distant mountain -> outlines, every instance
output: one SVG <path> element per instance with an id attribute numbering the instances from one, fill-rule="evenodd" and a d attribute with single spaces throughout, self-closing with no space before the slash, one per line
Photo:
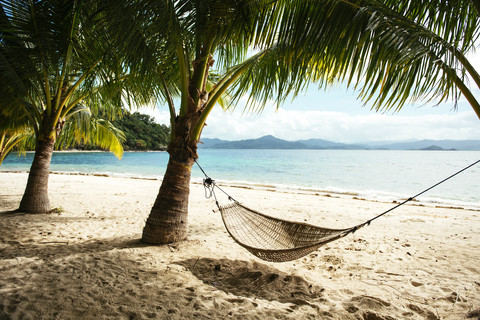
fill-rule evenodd
<path id="1" fill-rule="evenodd" d="M 377 145 L 373 148 L 378 149 L 401 150 L 416 150 L 425 149 L 431 146 L 436 146 L 444 150 L 480 150 L 480 140 L 462 140 L 458 141 L 454 140 L 420 140 L 418 141 L 399 142 L 381 145 Z"/>
<path id="2" fill-rule="evenodd" d="M 203 144 L 199 144 L 199 148 L 224 149 L 351 149 L 367 149 L 365 146 L 339 143 L 320 139 L 315 139 L 292 141 L 288 141 L 277 138 L 271 135 L 267 135 L 257 139 L 251 139 L 235 141 L 228 141 L 217 139 L 202 139 Z"/>
<path id="3" fill-rule="evenodd" d="M 210 147 L 216 149 L 308 149 L 308 147 L 302 143 L 295 141 L 293 142 L 280 139 L 270 135 L 269 135 L 256 139 L 252 139 L 236 141 L 231 141 L 219 143 Z"/>
<path id="4" fill-rule="evenodd" d="M 208 138 L 203 138 L 200 140 L 200 144 L 198 144 L 198 147 L 201 148 L 210 148 L 213 146 L 223 143 L 229 142 L 230 141 L 223 140 L 216 138 L 212 139 Z"/>
<path id="5" fill-rule="evenodd" d="M 419 149 L 421 150 L 425 150 L 429 151 L 427 150 L 440 151 L 445 150 L 450 151 L 454 151 L 457 149 L 445 149 L 440 147 L 436 145 L 432 145 L 430 146 L 425 148 Z"/>
<path id="6" fill-rule="evenodd" d="M 380 142 L 367 142 L 360 144 L 346 144 L 320 139 L 313 139 L 293 141 L 288 141 L 277 138 L 271 135 L 267 135 L 257 139 L 251 139 L 235 141 L 230 141 L 218 139 L 212 139 L 206 138 L 201 140 L 202 144 L 197 145 L 201 148 L 222 149 L 323 149 L 346 150 L 480 150 L 480 140 L 462 140 L 458 141 L 450 140 L 426 140 L 412 141 L 390 142 L 383 144 Z"/>
<path id="7" fill-rule="evenodd" d="M 366 146 L 358 144 L 347 144 L 339 143 L 321 139 L 311 139 L 307 140 L 299 140 L 298 142 L 302 143 L 308 147 L 308 149 L 340 149 L 361 150 L 368 149 Z"/>

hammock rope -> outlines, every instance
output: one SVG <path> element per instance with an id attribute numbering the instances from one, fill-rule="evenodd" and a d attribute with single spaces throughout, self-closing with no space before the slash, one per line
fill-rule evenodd
<path id="1" fill-rule="evenodd" d="M 291 221 L 273 217 L 249 208 L 237 201 L 215 183 L 195 160 L 197 165 L 205 176 L 203 180 L 206 198 L 214 198 L 221 215 L 225 228 L 234 241 L 254 255 L 263 260 L 274 262 L 284 262 L 298 259 L 316 250 L 327 243 L 344 237 L 371 223 L 373 221 L 396 209 L 479 163 L 478 160 L 435 184 L 366 221 L 346 229 L 337 229 L 325 228 L 306 223 Z M 231 203 L 226 205 L 220 205 L 214 189 L 216 188 L 226 195 Z"/>

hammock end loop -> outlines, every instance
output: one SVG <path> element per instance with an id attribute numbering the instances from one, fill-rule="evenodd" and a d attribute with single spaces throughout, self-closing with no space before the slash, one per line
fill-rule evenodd
<path id="1" fill-rule="evenodd" d="M 209 177 L 208 177 L 204 179 L 203 178 L 204 185 L 209 186 L 213 185 L 215 182 L 214 180 Z"/>
<path id="2" fill-rule="evenodd" d="M 203 184 L 205 191 L 205 196 L 207 199 L 212 197 L 213 196 L 214 196 L 216 200 L 216 197 L 214 192 L 215 182 L 212 178 L 206 177 L 207 178 L 203 179 Z"/>

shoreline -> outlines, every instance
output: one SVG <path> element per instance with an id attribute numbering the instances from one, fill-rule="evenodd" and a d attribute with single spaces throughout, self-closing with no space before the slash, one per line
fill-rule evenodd
<path id="1" fill-rule="evenodd" d="M 337 320 L 352 319 L 436 319 L 451 320 L 462 319 L 471 311 L 480 308 L 480 269 L 474 261 L 478 261 L 480 214 L 476 211 L 408 204 L 350 235 L 330 243 L 313 253 L 294 261 L 282 263 L 270 263 L 257 259 L 230 238 L 212 199 L 205 199 L 202 184 L 191 183 L 188 240 L 158 247 L 139 243 L 144 224 L 160 186 L 159 181 L 114 177 L 55 174 L 50 176 L 49 191 L 52 207 L 61 209 L 57 213 L 34 215 L 10 212 L 17 208 L 26 183 L 27 173 L 5 173 L 0 176 L 0 268 L 2 275 L 0 282 L 0 315 L 9 318 L 114 319 L 192 319 L 317 319 Z M 229 186 L 221 186 L 244 204 L 266 214 L 330 228 L 343 228 L 358 224 L 391 207 L 392 203 L 367 201 L 347 196 L 284 192 Z"/>
<path id="2" fill-rule="evenodd" d="M 349 191 L 335 190 L 329 190 L 318 188 L 311 188 L 299 186 L 294 186 L 256 183 L 252 182 L 244 181 L 215 180 L 219 186 L 244 189 L 261 190 L 274 192 L 307 194 L 314 195 L 319 195 L 329 197 L 350 197 L 355 199 L 376 202 L 397 204 L 409 199 L 410 195 L 405 195 L 390 193 L 382 195 L 378 192 Z M 449 199 L 435 198 L 424 196 L 419 199 L 416 198 L 408 202 L 413 205 L 458 209 L 473 211 L 480 211 L 480 202 L 469 202 Z M 100 172 L 96 173 L 75 172 L 67 171 L 50 171 L 50 174 L 63 175 L 93 176 L 98 177 L 118 178 L 157 181 L 161 182 L 163 177 L 133 175 L 125 175 L 121 174 Z M 0 170 L 0 174 L 5 173 L 19 173 L 28 174 L 29 170 Z M 191 184 L 202 185 L 203 178 L 192 177 Z"/>
<path id="3" fill-rule="evenodd" d="M 285 190 L 292 193 L 301 190 L 310 193 L 346 194 L 369 200 L 386 202 L 403 201 L 439 181 L 446 176 L 461 168 L 460 164 L 479 157 L 477 152 L 467 152 L 454 156 L 430 156 L 431 154 L 416 153 L 411 155 L 396 152 L 392 154 L 383 152 L 377 154 L 349 152 L 345 154 L 324 152 L 318 154 L 306 153 L 310 160 L 300 160 L 285 152 L 258 153 L 254 150 L 245 153 L 234 150 L 233 154 L 227 151 L 210 150 L 202 155 L 202 163 L 210 177 L 220 184 L 264 189 Z M 64 152 L 56 157 L 56 162 L 52 159 L 51 171 L 59 172 L 72 171 L 81 174 L 91 174 L 109 176 L 161 180 L 168 161 L 168 154 L 163 152 L 127 152 L 122 160 L 118 160 L 111 154 L 104 152 L 85 153 L 81 152 Z M 443 206 L 461 207 L 475 210 L 480 209 L 480 198 L 478 192 L 478 167 L 424 194 L 417 198 L 420 202 Z M 11 163 L 5 163 L 0 170 L 28 170 L 30 166 L 22 159 L 12 159 Z M 204 176 L 196 166 L 192 170 L 192 182 L 201 182 Z M 317 155 L 322 165 L 314 165 Z M 358 155 L 358 163 L 350 159 Z M 436 161 L 443 164 L 437 166 Z"/>

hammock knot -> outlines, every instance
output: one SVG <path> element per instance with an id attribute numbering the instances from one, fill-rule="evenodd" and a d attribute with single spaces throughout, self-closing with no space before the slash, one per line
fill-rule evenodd
<path id="1" fill-rule="evenodd" d="M 205 186 L 209 187 L 214 184 L 214 180 L 209 177 L 205 178 L 203 181 Z"/>
<path id="2" fill-rule="evenodd" d="M 206 177 L 207 178 L 203 179 L 203 184 L 205 191 L 205 196 L 207 199 L 212 197 L 213 196 L 214 196 L 216 200 L 216 197 L 214 192 L 215 182 L 212 178 Z"/>

